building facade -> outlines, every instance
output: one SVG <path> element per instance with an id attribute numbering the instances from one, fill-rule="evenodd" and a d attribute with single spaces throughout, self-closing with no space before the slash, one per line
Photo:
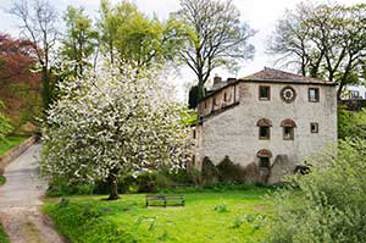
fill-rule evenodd
<path id="1" fill-rule="evenodd" d="M 197 167 L 201 168 L 203 159 L 207 157 L 217 166 L 227 155 L 232 162 L 238 164 L 244 169 L 250 165 L 258 167 L 258 177 L 262 182 L 275 183 L 279 181 L 283 174 L 292 173 L 297 164 L 302 163 L 308 156 L 318 152 L 328 144 L 335 143 L 337 139 L 337 108 L 336 87 L 333 83 L 301 76 L 272 69 L 266 68 L 259 72 L 241 79 L 230 79 L 224 83 L 220 78 L 215 77 L 213 89 L 198 105 L 198 110 L 200 117 L 200 124 L 196 126 L 195 135 L 197 147 L 195 161 Z"/>

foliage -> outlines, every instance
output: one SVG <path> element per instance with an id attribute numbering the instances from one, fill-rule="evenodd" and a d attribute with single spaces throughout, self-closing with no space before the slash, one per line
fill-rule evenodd
<path id="1" fill-rule="evenodd" d="M 35 80 L 37 75 L 33 75 L 30 71 L 30 68 L 34 65 L 36 61 L 34 57 L 33 44 L 31 41 L 22 39 L 15 39 L 8 35 L 4 34 L 0 34 L 0 88 L 13 82 L 18 83 L 24 80 L 24 78 L 27 82 L 31 82 Z"/>
<path id="2" fill-rule="evenodd" d="M 287 10 L 285 17 L 279 20 L 277 26 L 276 30 L 273 35 L 270 50 L 275 53 L 282 55 L 282 60 L 286 60 L 286 64 L 297 64 L 301 73 L 306 76 L 322 78 L 339 84 L 338 97 L 339 99 L 345 85 L 359 83 L 363 80 L 363 67 L 365 66 L 366 34 L 366 26 L 365 22 L 366 4 L 356 4 L 352 6 L 348 6 L 337 4 L 324 4 L 314 5 L 310 3 L 300 3 L 295 10 Z"/>
<path id="3" fill-rule="evenodd" d="M 98 35 L 97 31 L 93 28 L 92 21 L 89 17 L 85 15 L 83 7 L 78 9 L 72 6 L 68 6 L 67 10 L 64 17 L 65 24 L 67 29 L 66 34 L 62 43 L 61 52 L 62 61 L 65 61 L 69 63 L 69 72 L 72 77 L 82 77 L 86 69 L 93 67 L 91 58 L 94 53 L 96 48 Z"/>
<path id="4" fill-rule="evenodd" d="M 6 118 L 4 114 L 1 113 L 1 111 L 4 107 L 3 103 L 0 100 L 0 142 L 3 143 L 4 143 L 5 138 L 8 133 L 12 131 L 12 126 L 10 125 L 10 121 Z"/>
<path id="5" fill-rule="evenodd" d="M 15 38 L 5 34 L 0 34 L 0 96 L 6 107 L 4 110 L 0 103 L 0 111 L 2 109 L 11 122 L 15 131 L 23 130 L 22 125 L 33 120 L 33 116 L 37 114 L 38 109 L 38 105 L 40 82 L 40 76 L 37 74 L 30 71 L 36 63 L 35 54 L 33 50 L 33 44 L 31 41 L 23 39 Z"/>
<path id="6" fill-rule="evenodd" d="M 0 242 L 4 243 L 8 243 L 10 242 L 8 237 L 4 230 L 2 225 L 0 223 Z"/>
<path id="7" fill-rule="evenodd" d="M 187 32 L 184 36 L 184 46 L 179 52 L 180 59 L 195 73 L 197 78 L 198 94 L 198 101 L 205 95 L 204 86 L 214 69 L 225 66 L 231 70 L 237 69 L 240 61 L 247 59 L 252 58 L 254 51 L 254 45 L 248 44 L 248 40 L 254 35 L 254 31 L 246 24 L 240 24 L 240 12 L 231 1 L 207 0 L 180 0 L 180 9 L 174 16 L 188 27 Z"/>
<path id="8" fill-rule="evenodd" d="M 20 30 L 32 44 L 33 52 L 37 62 L 42 78 L 42 91 L 43 111 L 48 110 L 51 100 L 53 89 L 53 85 L 51 71 L 51 67 L 55 59 L 54 53 L 55 49 L 55 45 L 58 39 L 59 32 L 58 29 L 58 14 L 54 5 L 48 0 L 18 0 L 13 2 L 13 5 L 9 12 L 11 14 L 18 19 L 21 24 L 20 26 Z"/>
<path id="9" fill-rule="evenodd" d="M 234 164 L 227 155 L 225 158 L 217 165 L 219 181 L 222 182 L 236 182 L 240 183 L 241 182 L 245 182 L 246 177 L 245 176 L 245 170 L 238 164 Z"/>
<path id="10" fill-rule="evenodd" d="M 107 68 L 98 74 L 92 73 L 82 80 L 68 82 L 60 85 L 63 95 L 49 112 L 47 123 L 43 131 L 44 136 L 43 143 L 41 167 L 44 175 L 51 177 L 51 179 L 65 178 L 72 182 L 85 182 L 108 181 L 111 185 L 111 197 L 117 197 L 117 178 L 129 175 L 136 175 L 149 171 L 153 171 L 165 166 L 175 170 L 183 167 L 189 157 L 191 145 L 190 135 L 190 129 L 181 123 L 181 117 L 185 110 L 165 97 L 157 81 L 157 75 L 147 72 L 140 72 L 136 74 L 135 70 L 125 66 L 123 75 L 114 69 Z"/>
<path id="11" fill-rule="evenodd" d="M 349 138 L 359 138 L 366 139 L 366 110 L 364 109 L 358 112 L 347 111 L 344 107 L 340 107 L 338 110 L 338 138 L 342 139 Z"/>
<path id="12" fill-rule="evenodd" d="M 101 36 L 100 40 L 102 48 L 102 53 L 109 58 L 111 63 L 132 65 L 136 68 L 145 68 L 157 63 L 162 63 L 175 58 L 178 49 L 180 45 L 183 26 L 172 18 L 163 23 L 156 18 L 150 18 L 144 15 L 134 4 L 127 1 L 123 1 L 113 6 L 108 0 L 103 0 L 101 4 L 101 16 L 98 25 L 100 30 Z"/>
<path id="13" fill-rule="evenodd" d="M 365 199 L 366 187 L 365 175 L 366 171 L 365 162 L 366 141 L 359 139 L 339 141 L 337 153 L 335 153 L 334 148 L 328 150 L 312 159 L 310 163 L 313 165 L 312 171 L 309 175 L 296 177 L 292 178 L 291 186 L 279 192 L 275 197 L 276 212 L 273 219 L 270 224 L 271 231 L 267 242 L 361 242 L 365 239 L 366 223 L 364 215 L 366 215 L 366 203 Z"/>
<path id="14" fill-rule="evenodd" d="M 0 175 L 0 186 L 4 185 L 6 181 L 6 178 L 4 176 Z M 1 167 L 0 169 L 1 171 Z"/>
<path id="15" fill-rule="evenodd" d="M 167 242 L 259 242 L 264 238 L 267 230 L 263 227 L 258 227 L 258 219 L 251 222 L 244 220 L 240 227 L 232 228 L 232 224 L 238 217 L 246 219 L 243 215 L 253 215 L 252 217 L 257 218 L 261 215 L 269 215 L 272 207 L 271 201 L 262 197 L 268 192 L 259 188 L 255 188 L 248 190 L 241 190 L 227 191 L 219 193 L 210 191 L 206 191 L 185 194 L 186 206 L 177 208 L 145 208 L 145 195 L 141 194 L 126 195 L 123 199 L 111 202 L 102 201 L 100 197 L 71 197 L 57 204 L 54 200 L 46 202 L 44 210 L 54 221 L 58 230 L 73 242 L 160 242 L 162 238 Z M 223 213 L 213 210 L 218 205 L 226 205 L 228 211 Z"/>
<path id="16" fill-rule="evenodd" d="M 20 144 L 25 141 L 28 137 L 24 136 L 19 136 L 11 135 L 13 136 L 8 136 L 6 137 L 4 142 L 0 143 L 0 156 L 1 156 L 14 147 Z"/>

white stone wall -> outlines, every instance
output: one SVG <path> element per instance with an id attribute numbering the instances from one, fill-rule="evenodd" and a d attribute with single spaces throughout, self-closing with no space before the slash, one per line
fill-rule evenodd
<path id="1" fill-rule="evenodd" d="M 262 149 L 267 149 L 271 151 L 273 155 L 271 159 L 272 164 L 277 155 L 287 154 L 289 159 L 295 163 L 299 163 L 304 160 L 308 156 L 317 152 L 323 148 L 328 144 L 337 142 L 337 111 L 336 86 L 291 84 L 289 85 L 295 89 L 297 96 L 294 102 L 288 104 L 283 101 L 280 96 L 280 90 L 288 84 L 268 83 L 240 82 L 237 88 L 239 88 L 238 97 L 240 104 L 218 114 L 210 117 L 204 121 L 202 125 L 197 127 L 197 150 L 196 161 L 201 161 L 206 155 L 216 164 L 220 163 L 227 154 L 234 163 L 239 163 L 244 167 L 253 162 L 258 163 L 257 152 Z M 262 118 L 266 118 L 272 120 L 271 135 L 270 140 L 259 140 L 259 129 L 256 125 L 257 121 Z M 294 120 L 296 124 L 294 140 L 283 140 L 283 129 L 280 125 L 281 121 L 288 118 Z M 259 85 L 267 85 L 271 87 L 271 101 L 260 101 L 258 98 L 258 91 Z M 319 103 L 312 103 L 308 101 L 308 87 L 319 87 L 320 97 Z M 309 125 L 313 122 L 319 123 L 319 133 L 311 133 Z"/>

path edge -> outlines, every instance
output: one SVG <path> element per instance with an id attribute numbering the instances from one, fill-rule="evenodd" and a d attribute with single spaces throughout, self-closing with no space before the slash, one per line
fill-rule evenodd
<path id="1" fill-rule="evenodd" d="M 0 173 L 4 170 L 7 165 L 8 165 L 22 154 L 30 147 L 39 141 L 39 136 L 37 135 L 32 135 L 30 138 L 26 139 L 23 143 L 19 144 L 5 153 L 4 155 L 0 156 Z"/>

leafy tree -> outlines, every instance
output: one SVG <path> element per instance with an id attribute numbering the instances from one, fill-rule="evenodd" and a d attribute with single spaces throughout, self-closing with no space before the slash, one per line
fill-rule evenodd
<path id="1" fill-rule="evenodd" d="M 110 199 L 118 199 L 117 179 L 127 175 L 136 175 L 166 166 L 172 169 L 181 168 L 189 157 L 191 143 L 190 138 L 190 128 L 183 123 L 181 117 L 186 111 L 180 106 L 170 102 L 164 97 L 164 93 L 156 81 L 156 75 L 144 71 L 136 75 L 136 70 L 123 66 L 124 74 L 115 69 L 107 69 L 97 74 L 91 73 L 83 79 L 76 82 L 64 82 L 60 87 L 63 95 L 51 109 L 47 121 L 47 125 L 44 129 L 44 137 L 41 166 L 43 174 L 54 180 L 61 178 L 74 182 L 83 182 L 107 181 L 111 187 Z"/>
<path id="2" fill-rule="evenodd" d="M 124 64 L 129 64 L 139 69 L 148 67 L 155 63 L 165 63 L 166 61 L 174 59 L 181 43 L 181 37 L 183 34 L 183 25 L 173 19 L 163 22 L 160 21 L 156 18 L 149 18 L 139 11 L 135 5 L 127 1 L 123 1 L 113 6 L 107 0 L 103 0 L 101 4 L 101 16 L 98 24 L 101 35 L 100 39 L 103 53 L 109 58 L 111 63 Z"/>
<path id="3" fill-rule="evenodd" d="M 3 87 L 8 84 L 14 82 L 18 82 L 22 81 L 26 79 L 30 82 L 28 77 L 32 75 L 30 69 L 35 65 L 36 61 L 33 50 L 33 43 L 27 40 L 15 39 L 5 34 L 0 34 L 0 87 Z"/>
<path id="4" fill-rule="evenodd" d="M 254 46 L 248 43 L 249 39 L 256 33 L 246 24 L 240 24 L 240 13 L 230 0 L 224 2 L 216 0 L 180 0 L 181 9 L 174 15 L 178 20 L 186 24 L 189 29 L 184 37 L 185 43 L 184 47 L 179 51 L 179 55 L 183 62 L 195 73 L 198 83 L 198 98 L 201 99 L 205 95 L 204 86 L 214 69 L 224 65 L 231 70 L 237 68 L 240 61 L 247 59 L 252 58 L 254 53 Z"/>
<path id="5" fill-rule="evenodd" d="M 20 28 L 21 32 L 34 44 L 32 45 L 42 76 L 42 93 L 43 107 L 44 111 L 48 110 L 50 104 L 53 87 L 51 71 L 50 71 L 52 63 L 54 59 L 53 53 L 58 36 L 58 16 L 53 4 L 47 0 L 17 0 L 13 5 L 9 12 L 20 20 L 21 23 Z"/>
<path id="6" fill-rule="evenodd" d="M 350 7 L 338 4 L 330 5 L 315 5 L 300 3 L 295 10 L 287 10 L 285 17 L 279 20 L 276 30 L 272 37 L 270 49 L 273 53 L 282 55 L 281 60 L 288 64 L 296 64 L 304 76 L 327 79 L 331 82 L 339 82 L 338 99 L 340 99 L 343 89 L 348 84 L 352 84 L 359 83 L 363 77 L 363 68 L 365 64 L 366 54 L 366 25 L 365 21 L 366 13 L 366 4 L 357 4 Z"/>
<path id="7" fill-rule="evenodd" d="M 12 130 L 12 126 L 11 126 L 9 121 L 5 116 L 5 115 L 0 112 L 0 143 L 4 141 L 7 134 Z M 0 99 L 0 111 L 4 108 L 4 106 L 3 101 L 2 103 Z"/>
<path id="8" fill-rule="evenodd" d="M 94 29 L 92 25 L 92 21 L 89 17 L 84 14 L 84 9 L 80 8 L 78 9 L 72 6 L 69 6 L 65 14 L 64 18 L 67 28 L 66 35 L 63 41 L 63 45 L 61 49 L 61 54 L 63 58 L 63 61 L 68 61 L 71 67 L 70 74 L 74 77 L 82 77 L 84 73 L 85 69 L 92 67 L 92 62 L 91 58 L 94 53 L 96 48 L 97 42 L 98 33 Z"/>

